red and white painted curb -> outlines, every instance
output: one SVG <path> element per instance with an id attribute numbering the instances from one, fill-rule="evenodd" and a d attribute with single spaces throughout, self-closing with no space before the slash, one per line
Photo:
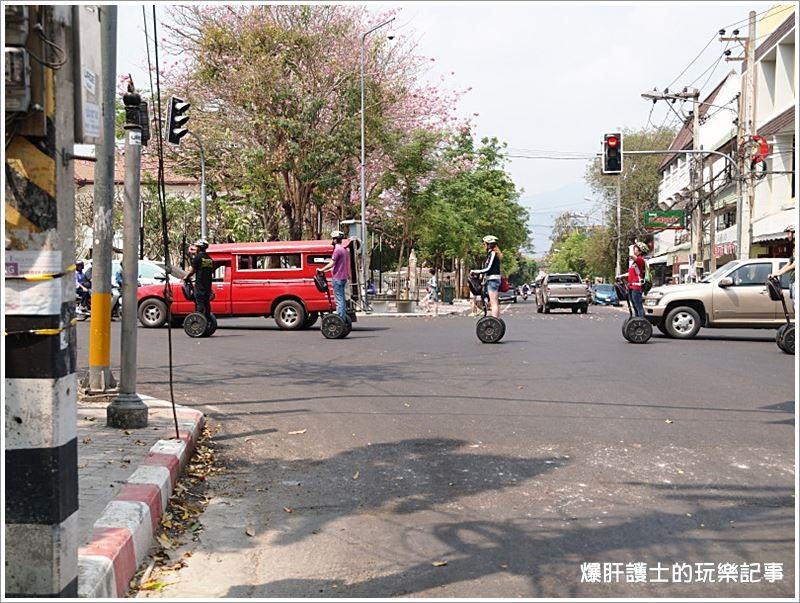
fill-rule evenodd
<path id="1" fill-rule="evenodd" d="M 130 477 L 94 524 L 91 542 L 79 550 L 78 563 L 78 596 L 84 598 L 122 598 L 128 591 L 130 582 L 151 546 L 160 520 L 182 469 L 188 464 L 205 422 L 203 412 L 177 405 L 177 414 L 180 439 L 160 440 L 152 447 L 143 462 Z M 152 407 L 172 406 L 169 402 L 146 398 L 145 403 Z"/>

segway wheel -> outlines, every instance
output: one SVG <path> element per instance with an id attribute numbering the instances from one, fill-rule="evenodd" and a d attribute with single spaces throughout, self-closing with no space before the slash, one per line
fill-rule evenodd
<path id="1" fill-rule="evenodd" d="M 782 343 L 783 337 L 786 331 L 790 324 L 784 324 L 777 330 L 775 338 L 777 346 L 783 349 L 783 345 Z"/>
<path id="2" fill-rule="evenodd" d="M 321 330 L 324 337 L 328 339 L 338 339 L 344 336 L 347 327 L 345 323 L 338 314 L 332 313 L 334 314 L 329 314 L 324 317 L 321 324 Z"/>
<path id="3" fill-rule="evenodd" d="M 348 336 L 352 330 L 352 320 L 348 317 L 346 321 L 345 322 L 345 328 L 343 333 L 340 338 L 344 338 Z"/>
<path id="4" fill-rule="evenodd" d="M 506 325 L 505 321 L 501 318 L 499 320 L 501 324 L 501 333 L 500 338 L 501 340 L 504 336 L 506 332 Z"/>
<path id="5" fill-rule="evenodd" d="M 502 321 L 489 315 L 480 319 L 476 326 L 476 332 L 480 341 L 484 343 L 496 343 L 501 339 L 504 334 L 504 325 Z"/>
<path id="6" fill-rule="evenodd" d="M 202 337 L 209 337 L 214 334 L 217 329 L 218 323 L 215 315 L 211 314 L 210 320 L 208 322 L 205 330 Z"/>
<path id="7" fill-rule="evenodd" d="M 208 325 L 208 320 L 204 314 L 197 312 L 193 312 L 184 319 L 183 328 L 186 334 L 191 337 L 196 338 L 203 337 Z"/>
<path id="8" fill-rule="evenodd" d="M 623 322 L 622 332 L 625 339 L 631 343 L 642 344 L 647 342 L 652 336 L 652 326 L 647 319 L 640 317 L 630 317 Z"/>
<path id="9" fill-rule="evenodd" d="M 781 341 L 779 345 L 784 352 L 791 355 L 795 355 L 795 325 L 788 325 L 784 333 Z"/>

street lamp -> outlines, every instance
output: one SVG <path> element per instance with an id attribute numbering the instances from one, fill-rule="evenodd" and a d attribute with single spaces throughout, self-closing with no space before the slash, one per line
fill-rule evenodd
<path id="1" fill-rule="evenodd" d="M 360 126 L 361 140 L 360 181 L 361 223 L 361 235 L 362 239 L 361 244 L 362 268 L 362 304 L 366 303 L 366 291 L 368 278 L 367 267 L 367 251 L 366 212 L 365 167 L 365 84 L 364 71 L 366 38 L 373 32 L 387 25 L 395 20 L 394 16 L 392 18 L 374 27 L 361 35 L 360 58 L 360 88 L 361 110 L 361 128 Z M 390 35 L 388 39 L 393 39 L 394 36 Z"/>

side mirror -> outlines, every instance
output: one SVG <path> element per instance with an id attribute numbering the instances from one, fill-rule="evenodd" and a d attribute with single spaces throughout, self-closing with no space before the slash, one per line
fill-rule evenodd
<path id="1" fill-rule="evenodd" d="M 724 277 L 718 282 L 718 286 L 722 288 L 733 286 L 733 279 L 729 277 Z"/>

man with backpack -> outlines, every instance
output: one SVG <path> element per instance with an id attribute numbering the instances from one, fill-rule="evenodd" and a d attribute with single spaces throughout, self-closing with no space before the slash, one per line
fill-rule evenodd
<path id="1" fill-rule="evenodd" d="M 647 286 L 647 265 L 643 255 L 650 250 L 646 244 L 637 241 L 632 247 L 632 253 L 628 276 L 628 287 L 630 298 L 634 312 L 634 316 L 639 317 L 644 317 L 643 296 L 643 290 L 646 286 L 648 290 L 652 285 L 652 281 Z"/>
<path id="2" fill-rule="evenodd" d="M 189 270 L 181 281 L 186 283 L 193 275 L 195 276 L 194 291 L 195 311 L 203 314 L 210 319 L 211 315 L 212 283 L 214 268 L 214 264 L 212 259 L 206 252 L 209 244 L 205 239 L 200 239 L 193 244 L 197 247 L 197 253 L 193 256 Z"/>

